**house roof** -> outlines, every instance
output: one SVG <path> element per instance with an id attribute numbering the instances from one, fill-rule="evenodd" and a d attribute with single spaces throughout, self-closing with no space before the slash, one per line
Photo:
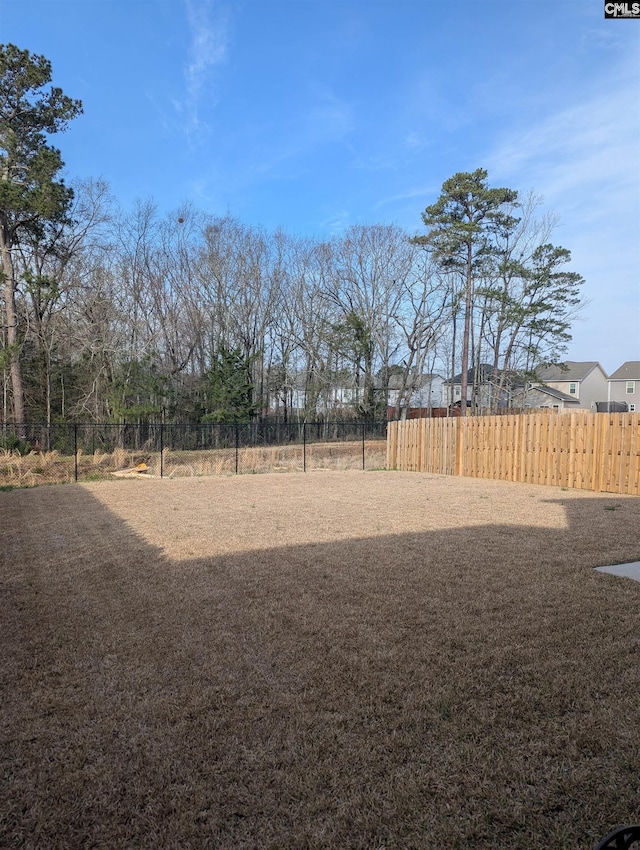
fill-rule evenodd
<path id="1" fill-rule="evenodd" d="M 537 385 L 532 386 L 528 392 L 535 391 L 550 396 L 555 399 L 568 403 L 578 404 L 579 400 L 575 396 L 569 395 L 551 387 Z"/>
<path id="2" fill-rule="evenodd" d="M 479 369 L 480 382 L 483 383 L 491 379 L 494 375 L 493 365 L 489 364 L 480 364 Z M 444 381 L 444 384 L 449 385 L 461 384 L 462 376 L 462 372 Z M 474 383 L 475 367 L 471 367 L 467 373 L 467 380 L 469 385 Z"/>
<path id="3" fill-rule="evenodd" d="M 566 361 L 561 364 L 542 367 L 537 370 L 537 375 L 540 380 L 544 382 L 555 381 L 578 382 L 583 380 L 600 364 L 596 361 L 579 362 L 575 361 Z"/>
<path id="4" fill-rule="evenodd" d="M 512 389 L 516 389 L 524 386 L 525 380 L 519 372 L 511 370 L 494 370 L 493 366 L 489 364 L 480 364 L 479 371 L 479 385 L 496 384 L 504 375 L 504 384 Z M 452 378 L 443 381 L 443 385 L 448 386 L 461 384 L 462 373 L 459 373 Z M 475 368 L 469 368 L 467 380 L 469 386 L 474 385 Z"/>
<path id="5" fill-rule="evenodd" d="M 640 380 L 640 361 L 627 361 L 610 376 L 610 380 Z"/>

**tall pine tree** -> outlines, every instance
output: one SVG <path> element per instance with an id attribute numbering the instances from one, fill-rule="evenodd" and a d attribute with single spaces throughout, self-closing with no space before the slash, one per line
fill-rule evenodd
<path id="1" fill-rule="evenodd" d="M 73 194 L 59 175 L 63 165 L 60 152 L 48 143 L 49 136 L 65 129 L 68 122 L 82 112 L 82 103 L 65 95 L 60 88 L 51 86 L 51 64 L 45 57 L 32 54 L 11 44 L 0 45 L 0 257 L 3 282 L 7 333 L 5 358 L 9 361 L 13 404 L 14 422 L 25 423 L 24 393 L 20 353 L 21 345 L 16 304 L 17 279 L 12 252 L 23 237 L 44 238 L 47 226 L 53 223 L 63 223 L 67 218 Z"/>
<path id="2" fill-rule="evenodd" d="M 443 183 L 441 195 L 436 202 L 425 209 L 422 218 L 428 232 L 425 236 L 416 237 L 415 241 L 428 247 L 433 251 L 435 260 L 442 268 L 460 273 L 463 283 L 464 322 L 461 352 L 461 414 L 466 416 L 470 337 L 475 289 L 476 274 L 483 260 L 491 250 L 491 231 L 512 227 L 517 221 L 505 211 L 505 205 L 516 205 L 518 192 L 507 188 L 490 188 L 487 181 L 487 171 L 482 168 L 470 173 L 457 173 Z"/>

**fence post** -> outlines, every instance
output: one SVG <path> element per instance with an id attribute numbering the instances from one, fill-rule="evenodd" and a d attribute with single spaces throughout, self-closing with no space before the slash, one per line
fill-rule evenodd
<path id="1" fill-rule="evenodd" d="M 160 478 L 163 479 L 163 461 L 164 443 L 163 436 L 164 428 L 164 424 L 160 422 Z"/>
<path id="2" fill-rule="evenodd" d="M 239 471 L 239 425 L 237 422 L 235 425 L 235 474 L 237 475 Z"/>
<path id="3" fill-rule="evenodd" d="M 455 429 L 455 468 L 454 475 L 458 476 L 462 476 L 463 472 L 464 458 L 464 448 L 466 435 L 467 417 L 454 417 Z"/>
<path id="4" fill-rule="evenodd" d="M 78 483 L 78 456 L 77 433 L 77 423 L 74 423 L 74 474 L 75 482 Z"/>
<path id="5" fill-rule="evenodd" d="M 303 472 L 306 472 L 306 421 L 303 425 Z"/>
<path id="6" fill-rule="evenodd" d="M 362 426 L 362 470 L 365 471 L 365 431 L 366 425 L 363 421 Z"/>

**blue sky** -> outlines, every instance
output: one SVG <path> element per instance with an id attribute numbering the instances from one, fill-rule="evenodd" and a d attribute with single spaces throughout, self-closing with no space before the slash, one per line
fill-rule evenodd
<path id="1" fill-rule="evenodd" d="M 443 181 L 456 172 L 488 168 L 490 184 L 539 193 L 561 220 L 553 240 L 573 252 L 572 269 L 585 276 L 587 307 L 575 326 L 569 359 L 598 360 L 609 373 L 626 360 L 640 360 L 640 20 L 605 20 L 601 0 L 211 0 L 0 0 L 0 39 L 51 59 L 55 84 L 84 103 L 84 112 L 55 143 L 62 151 L 69 177 L 103 177 L 122 206 L 153 197 L 161 211 L 172 211 L 186 201 L 209 213 L 234 215 L 246 223 L 317 237 L 340 232 L 352 223 L 394 223 L 420 233 L 422 210 L 437 199 Z"/>

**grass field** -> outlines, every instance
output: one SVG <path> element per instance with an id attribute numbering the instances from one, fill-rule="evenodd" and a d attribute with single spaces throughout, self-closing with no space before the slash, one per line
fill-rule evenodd
<path id="1" fill-rule="evenodd" d="M 640 559 L 640 499 L 489 481 L 400 473 L 354 471 L 166 480 L 121 480 L 0 492 L 1 741 L 0 848 L 340 848 L 499 848 L 588 850 L 615 825 L 639 819 L 640 779 L 640 583 L 594 572 L 594 566 Z"/>

